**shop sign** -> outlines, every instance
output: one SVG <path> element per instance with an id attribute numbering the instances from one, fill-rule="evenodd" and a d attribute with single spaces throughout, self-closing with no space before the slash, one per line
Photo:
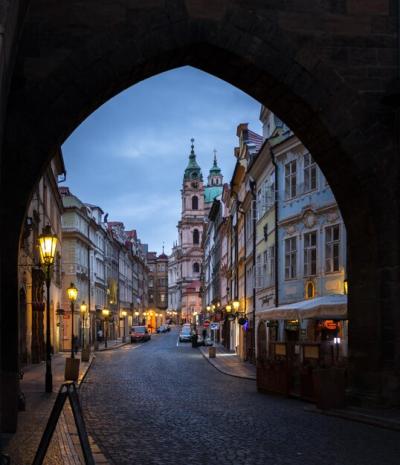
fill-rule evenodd
<path id="1" fill-rule="evenodd" d="M 325 320 L 322 324 L 323 327 L 329 330 L 337 330 L 338 328 L 338 323 L 333 320 Z"/>
<path id="2" fill-rule="evenodd" d="M 295 331 L 299 330 L 299 324 L 298 320 L 286 320 L 285 323 L 285 329 L 291 331 Z"/>

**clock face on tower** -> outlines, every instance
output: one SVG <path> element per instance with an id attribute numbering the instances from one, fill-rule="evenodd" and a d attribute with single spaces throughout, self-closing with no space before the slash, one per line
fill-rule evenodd
<path id="1" fill-rule="evenodd" d="M 192 188 L 197 189 L 198 187 L 198 183 L 196 182 L 192 182 L 191 184 Z"/>

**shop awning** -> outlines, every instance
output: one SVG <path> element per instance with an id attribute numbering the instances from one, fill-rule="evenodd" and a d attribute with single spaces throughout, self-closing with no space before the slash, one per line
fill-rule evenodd
<path id="1" fill-rule="evenodd" d="M 257 314 L 261 317 L 268 320 L 279 319 L 290 320 L 299 319 L 347 319 L 347 295 L 339 294 L 332 294 L 298 302 L 284 305 L 260 312 Z"/>

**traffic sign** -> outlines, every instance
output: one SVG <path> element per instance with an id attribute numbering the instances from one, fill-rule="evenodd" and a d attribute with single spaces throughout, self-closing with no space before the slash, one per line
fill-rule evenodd
<path id="1" fill-rule="evenodd" d="M 210 323 L 210 320 L 205 320 L 203 324 L 203 325 L 205 328 L 209 327 Z"/>
<path id="2" fill-rule="evenodd" d="M 214 322 L 210 324 L 210 329 L 213 330 L 218 330 L 219 328 L 219 324 L 218 322 Z"/>

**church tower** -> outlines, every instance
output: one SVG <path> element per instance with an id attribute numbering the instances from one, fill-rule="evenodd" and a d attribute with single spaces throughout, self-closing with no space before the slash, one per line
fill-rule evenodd
<path id="1" fill-rule="evenodd" d="M 214 150 L 214 158 L 213 165 L 209 172 L 207 185 L 204 190 L 204 213 L 207 217 L 213 202 L 215 198 L 222 194 L 223 186 L 223 178 L 221 170 L 217 163 L 216 150 Z"/>
<path id="2" fill-rule="evenodd" d="M 181 275 L 181 316 L 184 321 L 192 321 L 192 317 L 195 312 L 200 313 L 201 309 L 200 284 L 200 275 L 203 252 L 202 245 L 202 238 L 205 212 L 204 207 L 204 189 L 203 178 L 200 166 L 197 164 L 196 157 L 194 150 L 194 139 L 191 139 L 191 150 L 188 164 L 184 172 L 181 194 L 182 202 L 182 210 L 181 219 L 178 224 L 179 246 L 181 252 L 179 260 Z"/>

